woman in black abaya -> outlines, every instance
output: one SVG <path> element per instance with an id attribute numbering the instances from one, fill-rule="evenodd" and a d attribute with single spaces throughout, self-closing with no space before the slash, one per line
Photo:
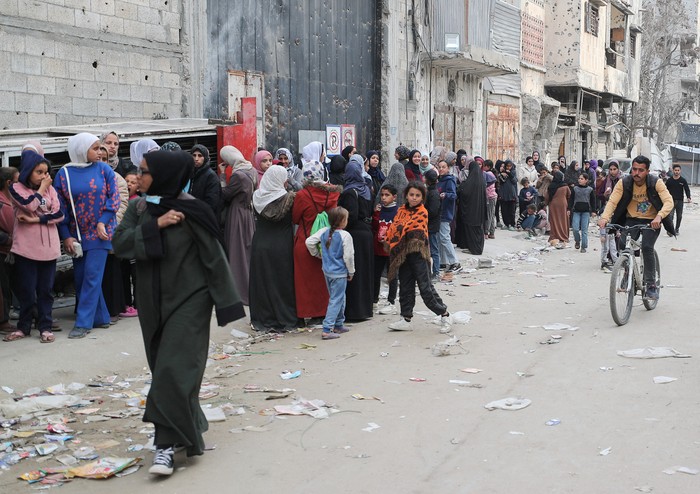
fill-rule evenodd
<path id="1" fill-rule="evenodd" d="M 461 183 L 458 189 L 458 204 L 460 215 L 460 223 L 457 227 L 462 229 L 463 235 L 459 247 L 467 249 L 474 255 L 482 255 L 484 246 L 484 234 L 483 225 L 486 218 L 487 211 L 486 184 L 478 161 L 472 161 L 469 165 L 469 173 L 467 179 Z"/>

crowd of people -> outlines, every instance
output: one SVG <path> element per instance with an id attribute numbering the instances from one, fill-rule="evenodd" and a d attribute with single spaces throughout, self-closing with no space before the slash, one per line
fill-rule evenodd
<path id="1" fill-rule="evenodd" d="M 320 325 L 322 340 L 335 340 L 350 331 L 345 321 L 365 321 L 376 314 L 401 316 L 387 327 L 396 331 L 411 330 L 417 289 L 426 306 L 440 318 L 440 333 L 451 332 L 450 314 L 434 283 L 462 271 L 456 251 L 480 256 L 499 229 L 545 235 L 554 248 L 567 248 L 571 230 L 576 250 L 587 252 L 590 217 L 600 214 L 601 268 L 615 261 L 620 239 L 606 228 L 607 222 L 649 222 L 655 230 L 644 234 L 645 278 L 648 296 L 659 296 L 653 284 L 653 246 L 662 222 L 670 235 L 679 234 L 685 195 L 690 201 L 690 190 L 677 165 L 665 183 L 649 173 L 649 160 L 641 155 L 633 160 L 631 175 L 625 179 L 614 159 L 604 171 L 596 159 L 566 163 L 565 156 L 545 166 L 536 150 L 518 167 L 511 160 L 495 161 L 438 146 L 428 153 L 398 145 L 392 166 L 382 167 L 380 151 L 361 153 L 352 145 L 328 160 L 322 142 L 307 143 L 298 165 L 289 149 L 257 150 L 251 162 L 233 145 L 220 148 L 218 166 L 211 166 L 208 148 L 198 144 L 186 152 L 173 142 L 159 144 L 147 138 L 131 143 L 128 161 L 119 156 L 119 136 L 112 131 L 99 137 L 85 132 L 68 138 L 69 161 L 52 177 L 52 166 L 38 141 L 29 142 L 22 148 L 20 169 L 0 168 L 0 328 L 8 342 L 26 338 L 35 326 L 41 343 L 53 343 L 58 326 L 52 315 L 54 277 L 61 248 L 72 258 L 76 301 L 75 322 L 67 338 L 81 339 L 96 328 L 107 328 L 121 317 L 138 317 L 153 378 L 143 419 L 156 424 L 154 474 L 171 475 L 175 448 L 185 447 L 188 455 L 202 455 L 206 423 L 196 398 L 205 368 L 212 309 L 220 326 L 244 317 L 247 304 L 251 327 L 258 332 L 286 332 L 302 326 Z M 17 326 L 10 324 L 11 306 L 19 308 Z M 380 305 L 383 278 L 389 287 L 385 302 Z"/>

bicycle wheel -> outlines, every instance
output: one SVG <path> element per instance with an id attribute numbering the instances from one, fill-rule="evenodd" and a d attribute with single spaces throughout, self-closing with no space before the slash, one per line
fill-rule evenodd
<path id="1" fill-rule="evenodd" d="M 658 255 L 655 250 L 654 254 L 656 270 L 655 271 L 655 283 L 658 291 L 661 287 L 660 274 L 660 265 Z M 648 310 L 654 310 L 658 304 L 658 300 L 653 300 L 647 299 L 643 296 L 643 303 L 644 307 Z"/>
<path id="2" fill-rule="evenodd" d="M 618 326 L 622 326 L 628 322 L 631 313 L 635 291 L 633 273 L 630 277 L 630 270 L 632 270 L 632 263 L 630 254 L 621 254 L 612 270 L 609 295 L 610 307 L 613 319 Z"/>

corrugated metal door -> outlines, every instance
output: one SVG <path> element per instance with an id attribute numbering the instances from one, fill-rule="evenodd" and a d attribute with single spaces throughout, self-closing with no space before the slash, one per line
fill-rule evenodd
<path id="1" fill-rule="evenodd" d="M 438 106 L 436 105 L 434 109 L 434 146 L 444 146 L 450 149 L 454 149 L 455 127 L 455 114 L 453 109 L 448 106 Z"/>
<path id="2" fill-rule="evenodd" d="M 463 149 L 469 152 L 472 152 L 473 142 L 473 111 L 466 108 L 455 108 L 455 135 L 454 150 Z"/>
<path id="3" fill-rule="evenodd" d="M 487 146 L 487 154 L 488 158 L 494 161 L 499 160 L 511 159 L 515 161 L 519 159 L 516 153 L 516 145 L 519 123 L 519 107 L 500 103 L 492 103 L 488 102 L 488 109 L 487 132 L 488 135 Z"/>

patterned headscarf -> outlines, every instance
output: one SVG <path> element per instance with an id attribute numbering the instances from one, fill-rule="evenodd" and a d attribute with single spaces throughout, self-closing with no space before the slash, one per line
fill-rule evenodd
<path id="1" fill-rule="evenodd" d="M 363 177 L 363 170 L 364 164 L 361 156 L 355 153 L 350 159 L 345 168 L 344 179 L 344 190 L 357 190 L 358 195 L 369 201 L 371 198 L 370 190 Z"/>

